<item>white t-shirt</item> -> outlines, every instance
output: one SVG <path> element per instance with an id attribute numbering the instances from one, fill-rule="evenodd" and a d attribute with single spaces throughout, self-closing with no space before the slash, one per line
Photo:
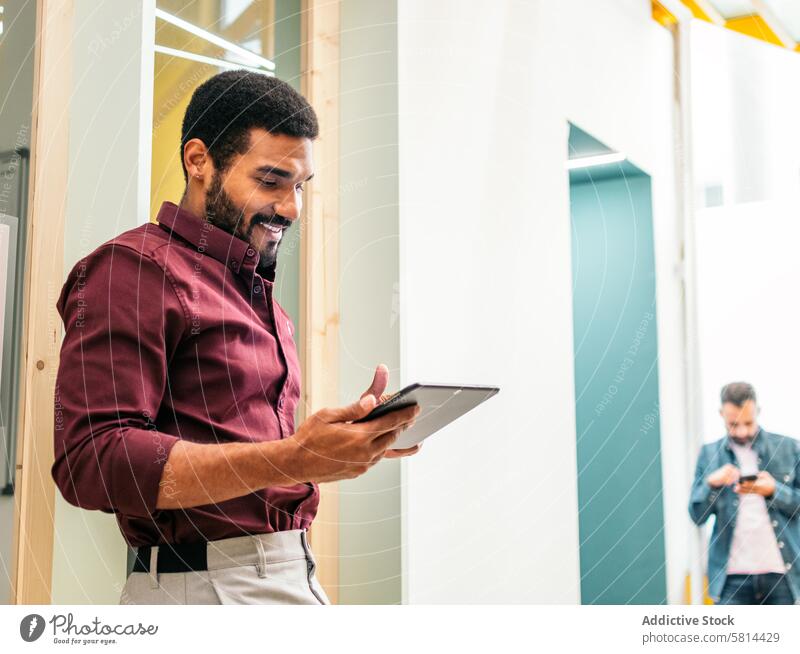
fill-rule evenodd
<path id="1" fill-rule="evenodd" d="M 764 497 L 754 493 L 736 495 L 739 502 L 735 526 L 730 551 L 727 569 L 727 574 L 748 574 L 785 573 L 785 566 L 771 522 Z M 731 440 L 730 444 L 738 460 L 741 475 L 758 474 L 758 456 L 752 447 L 752 443 L 740 446 Z"/>

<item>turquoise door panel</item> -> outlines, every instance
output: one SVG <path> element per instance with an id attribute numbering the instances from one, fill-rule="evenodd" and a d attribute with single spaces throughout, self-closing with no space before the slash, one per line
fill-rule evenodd
<path id="1" fill-rule="evenodd" d="M 666 579 L 660 438 L 655 272 L 650 177 L 642 174 L 571 185 L 574 344 L 581 583 L 582 604 L 660 604 L 666 602 Z"/>

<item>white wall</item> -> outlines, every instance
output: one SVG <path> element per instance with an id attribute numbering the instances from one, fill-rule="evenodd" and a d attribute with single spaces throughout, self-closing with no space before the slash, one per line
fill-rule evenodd
<path id="1" fill-rule="evenodd" d="M 754 383 L 763 409 L 760 420 L 766 429 L 796 437 L 800 436 L 800 415 L 797 411 L 797 371 L 800 366 L 800 312 L 794 299 L 800 280 L 797 244 L 800 240 L 797 213 L 800 202 L 800 129 L 796 113 L 800 102 L 800 58 L 796 53 L 698 22 L 692 30 L 692 76 L 695 188 L 698 210 L 696 218 L 698 278 L 699 348 L 703 387 L 704 439 L 715 440 L 725 433 L 718 412 L 720 386 L 736 379 Z"/>
<path id="2" fill-rule="evenodd" d="M 656 247 L 662 436 L 670 602 L 680 600 L 687 563 L 686 487 L 679 286 L 675 271 L 678 253 L 674 222 L 674 164 L 672 156 L 672 50 L 670 34 L 651 20 L 650 2 L 636 0 L 608 3 L 573 0 L 558 2 L 407 1 L 399 4 L 400 208 L 401 259 L 400 302 L 403 383 L 419 380 L 496 383 L 503 389 L 495 399 L 427 443 L 421 455 L 404 461 L 404 599 L 408 602 L 504 602 L 571 603 L 580 602 L 568 179 L 565 169 L 568 120 L 621 151 L 652 177 Z"/>
<path id="3" fill-rule="evenodd" d="M 68 119 L 70 143 L 70 172 L 67 202 L 64 249 L 65 276 L 76 262 L 100 244 L 120 233 L 148 220 L 149 196 L 150 139 L 152 100 L 154 1 L 120 0 L 98 2 L 75 0 L 73 54 L 73 91 Z M 56 504 L 52 602 L 74 604 L 117 603 L 126 575 L 127 548 L 113 515 L 82 510 L 67 504 L 56 490 Z"/>

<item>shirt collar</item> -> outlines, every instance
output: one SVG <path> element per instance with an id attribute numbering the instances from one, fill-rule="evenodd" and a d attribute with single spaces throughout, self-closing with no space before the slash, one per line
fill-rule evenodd
<path id="1" fill-rule="evenodd" d="M 248 278 L 252 277 L 259 260 L 259 253 L 244 240 L 233 235 L 171 202 L 165 201 L 161 206 L 156 219 L 159 226 L 169 232 L 176 235 L 188 243 L 199 253 L 204 253 L 215 259 L 236 273 L 244 275 Z M 272 264 L 263 277 L 269 283 L 274 282 L 276 265 Z"/>

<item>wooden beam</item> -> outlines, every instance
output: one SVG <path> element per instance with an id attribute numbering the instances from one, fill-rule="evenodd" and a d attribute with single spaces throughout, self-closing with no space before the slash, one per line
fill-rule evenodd
<path id="1" fill-rule="evenodd" d="M 302 92 L 317 112 L 321 134 L 314 144 L 315 180 L 311 185 L 302 225 L 304 230 L 301 242 L 300 269 L 300 329 L 302 342 L 303 396 L 303 418 L 325 406 L 339 406 L 338 385 L 339 368 L 338 351 L 339 327 L 338 287 L 339 269 L 339 196 L 338 192 L 339 122 L 339 43 L 340 17 L 338 0 L 302 0 Z M 338 484 L 323 484 L 320 506 L 311 530 L 312 545 L 318 562 L 318 577 L 332 602 L 338 603 L 339 507 Z"/>
<path id="2" fill-rule="evenodd" d="M 22 336 L 20 417 L 15 496 L 14 573 L 12 585 L 12 602 L 18 604 L 48 604 L 51 600 L 51 587 L 54 527 L 54 486 L 50 471 L 53 461 L 54 393 L 59 354 L 60 322 L 55 305 L 63 274 L 63 242 L 68 172 L 68 112 L 72 75 L 72 21 L 74 0 L 38 0 L 35 50 L 31 161 L 30 208 L 26 245 L 24 293 L 24 330 Z"/>
<path id="3" fill-rule="evenodd" d="M 261 22 L 262 28 L 260 31 L 261 38 L 262 56 L 274 62 L 275 54 L 275 18 L 276 14 L 275 5 L 275 0 L 265 0 L 261 5 L 261 14 L 262 18 Z"/>

